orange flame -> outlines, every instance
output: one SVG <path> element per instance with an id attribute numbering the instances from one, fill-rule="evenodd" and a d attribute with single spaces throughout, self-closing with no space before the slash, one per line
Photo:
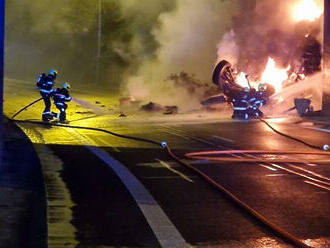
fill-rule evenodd
<path id="1" fill-rule="evenodd" d="M 275 61 L 271 58 L 269 56 L 268 61 L 266 67 L 262 75 L 261 79 L 261 83 L 266 83 L 270 84 L 274 86 L 276 92 L 278 92 L 282 87 L 282 83 L 286 80 L 288 79 L 288 75 L 287 71 L 291 68 L 290 67 L 289 65 L 288 68 L 284 69 L 280 69 L 276 67 L 276 65 Z"/>
<path id="2" fill-rule="evenodd" d="M 245 87 L 249 87 L 248 80 L 246 77 L 246 74 L 244 72 L 240 72 L 237 76 L 236 81 L 240 86 Z"/>
<path id="3" fill-rule="evenodd" d="M 293 16 L 294 20 L 298 22 L 301 21 L 310 21 L 312 22 L 319 18 L 323 13 L 323 7 L 314 0 L 301 0 L 299 3 L 294 6 L 293 11 Z"/>

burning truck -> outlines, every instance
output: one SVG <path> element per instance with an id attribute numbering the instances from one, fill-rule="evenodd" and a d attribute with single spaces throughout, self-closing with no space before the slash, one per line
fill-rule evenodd
<path id="1" fill-rule="evenodd" d="M 261 112 L 260 107 L 264 105 L 268 102 L 269 97 L 274 94 L 275 90 L 273 86 L 267 83 L 259 85 L 257 90 L 250 85 L 247 75 L 245 76 L 248 86 L 244 87 L 237 83 L 238 76 L 234 74 L 234 70 L 229 62 L 225 60 L 221 60 L 216 66 L 213 72 L 212 81 L 220 88 L 224 95 L 219 97 L 225 102 L 231 103 L 233 106 L 233 112 L 232 119 L 242 119 L 246 120 L 255 118 L 259 118 L 263 117 L 263 113 Z"/>
<path id="2" fill-rule="evenodd" d="M 294 27 L 288 31 L 281 30 L 275 26 L 267 26 L 268 28 L 263 34 L 258 36 L 258 30 L 251 31 L 251 27 L 249 21 L 251 18 L 250 14 L 246 19 L 239 21 L 232 32 L 236 34 L 232 40 L 239 45 L 239 53 L 234 65 L 231 64 L 229 59 L 225 56 L 225 60 L 218 54 L 219 58 L 213 72 L 212 79 L 213 82 L 222 93 L 201 102 L 204 105 L 208 106 L 214 103 L 228 103 L 232 106 L 233 110 L 232 118 L 247 120 L 263 117 L 262 106 L 269 105 L 273 106 L 275 97 L 290 89 L 296 88 L 296 95 L 290 104 L 295 105 L 286 111 L 297 110 L 299 115 L 305 115 L 314 112 L 311 103 L 310 91 L 306 90 L 302 92 L 298 90 L 303 83 L 309 80 L 313 74 L 321 71 L 321 61 L 322 57 L 320 40 L 319 36 L 320 30 L 319 22 L 322 11 L 320 8 L 312 11 L 316 4 L 313 0 L 301 0 L 295 10 L 295 19 L 292 25 Z M 257 21 L 253 23 L 260 23 L 263 19 L 256 15 Z M 225 55 L 227 55 L 228 50 L 226 46 L 223 50 Z M 317 88 L 313 81 L 311 88 Z M 265 1 L 257 1 L 262 5 Z"/>
<path id="3" fill-rule="evenodd" d="M 259 109 L 267 104 L 272 96 L 281 89 L 294 84 L 297 84 L 308 76 L 320 70 L 321 58 L 321 49 L 316 42 L 313 47 L 318 49 L 311 49 L 308 45 L 302 56 L 301 63 L 297 70 L 290 70 L 292 66 L 289 66 L 285 69 L 280 69 L 276 68 L 275 61 L 271 58 L 269 58 L 265 71 L 263 73 L 260 81 L 256 81 L 250 82 L 248 75 L 243 72 L 237 72 L 229 62 L 225 60 L 221 60 L 215 67 L 213 72 L 212 79 L 213 83 L 218 86 L 222 94 L 210 98 L 202 102 L 203 105 L 208 105 L 213 102 L 224 103 L 228 103 L 232 105 L 233 109 L 232 119 L 238 119 L 245 120 L 262 118 L 264 113 Z M 288 111 L 296 109 L 299 115 L 307 114 L 313 111 L 310 99 L 300 98 L 294 98 L 294 107 L 289 109 Z"/>

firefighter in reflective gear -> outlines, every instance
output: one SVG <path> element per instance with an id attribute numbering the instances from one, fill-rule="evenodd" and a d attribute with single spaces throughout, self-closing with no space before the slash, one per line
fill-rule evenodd
<path id="1" fill-rule="evenodd" d="M 259 118 L 263 117 L 263 113 L 259 110 L 259 107 L 263 106 L 264 102 L 263 95 L 261 91 L 257 91 L 253 88 L 252 88 L 249 93 L 249 97 L 248 95 L 249 101 L 249 117 L 252 118 Z"/>
<path id="2" fill-rule="evenodd" d="M 249 97 L 249 88 L 246 87 L 241 91 L 234 95 L 232 99 L 233 109 L 234 111 L 232 117 L 234 119 L 241 119 L 246 120 L 250 119 L 249 112 L 249 101 L 248 103 Z"/>
<path id="3" fill-rule="evenodd" d="M 54 81 L 55 81 L 57 75 L 57 71 L 52 69 L 52 71 L 51 69 L 46 77 L 45 73 L 40 74 L 39 78 L 37 80 L 36 85 L 39 90 L 44 102 L 45 106 L 45 108 L 42 114 L 42 120 L 44 121 L 48 121 L 52 119 L 52 114 L 50 110 L 51 106 L 51 102 L 50 98 L 53 92 Z"/>
<path id="4" fill-rule="evenodd" d="M 71 97 L 69 93 L 70 87 L 71 86 L 67 83 L 63 83 L 63 87 L 61 88 L 56 88 L 53 93 L 53 98 L 55 106 L 60 110 L 60 113 L 57 114 L 55 113 L 52 114 L 62 123 L 67 123 L 66 118 L 66 110 L 68 106 L 65 102 L 67 102 L 71 101 Z"/>
<path id="5" fill-rule="evenodd" d="M 269 93 L 267 90 L 268 88 L 266 84 L 260 84 L 258 87 L 258 91 L 256 91 L 254 96 L 253 97 L 253 104 L 251 104 L 251 105 L 253 109 L 253 117 L 256 118 L 262 118 L 263 116 L 262 110 L 261 112 L 259 109 L 260 107 L 264 106 L 267 102 L 269 98 Z M 272 89 L 268 89 L 272 92 Z"/>

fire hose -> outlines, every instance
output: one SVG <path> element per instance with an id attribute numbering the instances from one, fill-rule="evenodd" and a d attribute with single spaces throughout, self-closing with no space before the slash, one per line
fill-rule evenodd
<path id="1" fill-rule="evenodd" d="M 42 97 L 32 102 L 21 109 L 14 114 L 11 118 L 13 119 L 20 113 L 29 107 L 42 100 L 44 98 Z"/>
<path id="2" fill-rule="evenodd" d="M 172 159 L 191 170 L 209 183 L 218 190 L 228 196 L 232 201 L 259 221 L 259 222 L 268 227 L 285 240 L 297 247 L 308 248 L 312 247 L 306 244 L 290 233 L 270 221 L 257 211 L 242 201 L 232 193 L 220 184 L 215 181 L 206 174 L 181 159 L 173 153 L 169 146 L 165 141 L 159 142 L 149 139 L 131 136 L 123 135 L 100 128 L 76 126 L 54 123 L 25 120 L 16 120 L 13 118 L 25 109 L 41 100 L 42 98 L 31 103 L 17 112 L 10 120 L 19 123 L 26 123 L 39 125 L 54 126 L 65 128 L 81 129 L 102 132 L 118 137 L 147 143 L 159 146 L 165 150 Z M 312 145 L 308 143 L 283 133 L 272 127 L 266 120 L 259 119 L 268 126 L 275 132 L 286 137 L 294 140 L 312 148 L 322 150 L 321 146 Z M 328 155 L 330 153 L 320 152 L 301 152 L 285 151 L 280 152 L 264 151 L 254 151 L 252 153 L 272 154 L 276 153 L 287 154 L 299 154 Z M 194 159 L 201 158 L 206 159 L 209 157 L 197 157 L 200 155 L 206 155 L 199 153 L 188 153 L 184 156 Z M 253 162 L 265 162 L 267 159 L 248 159 L 242 160 L 241 158 L 235 161 Z M 252 152 L 253 151 L 218 151 L 213 153 L 231 154 L 236 153 Z M 286 160 L 282 160 L 279 162 L 286 162 Z M 222 158 L 226 160 L 219 160 L 222 161 L 228 160 L 226 158 Z M 274 162 L 276 161 L 272 160 L 270 161 Z"/>

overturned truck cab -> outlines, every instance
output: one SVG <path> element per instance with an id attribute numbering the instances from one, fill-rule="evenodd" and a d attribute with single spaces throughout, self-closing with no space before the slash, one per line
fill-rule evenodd
<path id="1" fill-rule="evenodd" d="M 249 87 L 243 87 L 239 85 L 236 81 L 231 64 L 225 60 L 221 60 L 215 67 L 213 73 L 212 79 L 213 83 L 217 85 L 221 91 L 226 101 L 231 104 L 233 108 L 232 119 L 248 120 L 252 119 L 261 118 L 263 114 L 260 107 L 265 105 L 268 101 L 269 98 L 275 91 L 274 87 L 268 84 L 259 84 L 258 89 L 253 88 L 249 84 Z"/>

